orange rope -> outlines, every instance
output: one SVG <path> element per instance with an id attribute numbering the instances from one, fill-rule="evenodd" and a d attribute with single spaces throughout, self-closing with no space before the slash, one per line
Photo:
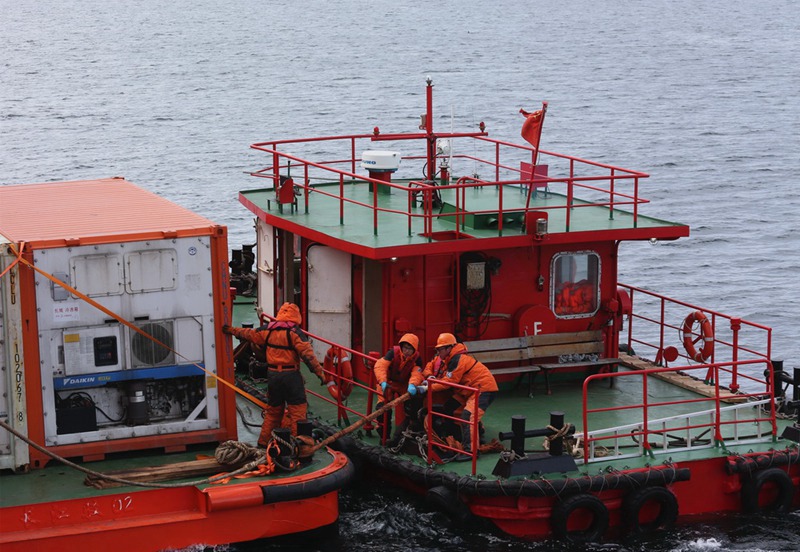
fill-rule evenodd
<path id="1" fill-rule="evenodd" d="M 185 357 L 176 351 L 136 326 L 74 288 L 50 274 L 35 266 L 31 262 L 26 259 L 22 258 L 22 249 L 17 250 L 15 246 L 11 244 L 11 250 L 18 256 L 18 261 L 28 266 L 46 278 L 75 295 L 84 301 L 133 330 L 190 363 L 218 381 L 241 395 L 263 409 L 266 409 L 266 404 L 255 397 L 237 387 L 233 384 L 219 377 L 198 364 L 190 361 Z M 24 248 L 24 241 L 20 246 Z"/>
<path id="2" fill-rule="evenodd" d="M 18 252 L 12 243 L 10 246 L 10 248 L 17 256 L 16 260 L 11 263 L 1 274 L 0 272 L 0 278 L 6 275 L 13 267 L 19 263 L 21 259 L 22 253 L 25 243 L 23 240 L 20 244 L 19 250 Z"/>

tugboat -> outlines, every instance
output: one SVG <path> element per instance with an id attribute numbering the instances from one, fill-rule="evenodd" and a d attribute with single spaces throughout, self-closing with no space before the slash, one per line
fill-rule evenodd
<path id="1" fill-rule="evenodd" d="M 539 148 L 548 106 L 521 112 L 522 144 L 490 138 L 485 124 L 466 132 L 434 131 L 433 83 L 427 79 L 425 112 L 411 133 L 387 133 L 377 126 L 368 133 L 259 142 L 250 147 L 266 155 L 267 165 L 251 173 L 268 186 L 240 192 L 239 200 L 255 217 L 255 270 L 241 284 L 255 300 L 241 306 L 266 322 L 285 300 L 299 304 L 319 358 L 324 358 L 329 388 L 307 387 L 314 423 L 363 467 L 362 472 L 424 495 L 458 519 L 486 518 L 507 534 L 530 539 L 558 538 L 588 542 L 667 529 L 682 520 L 710 513 L 794 509 L 800 505 L 799 425 L 800 369 L 790 373 L 772 356 L 770 327 L 617 281 L 618 255 L 622 241 L 673 240 L 690 235 L 688 226 L 644 215 L 646 173 Z M 402 408 L 412 395 L 385 396 L 373 369 L 375 361 L 409 335 L 417 336 L 422 359 L 435 367 L 436 345 L 452 337 L 491 372 L 500 389 L 479 423 L 442 410 L 435 395 L 413 385 L 420 410 Z M 255 394 L 265 385 L 243 362 L 236 381 Z M 477 400 L 481 389 L 455 385 L 440 375 L 428 381 Z M 477 446 L 465 450 L 452 426 L 466 426 Z M 362 424 L 358 432 L 343 436 L 355 422 Z M 394 428 L 386 407 L 393 406 Z"/>
<path id="2" fill-rule="evenodd" d="M 233 383 L 232 343 L 219 330 L 233 309 L 228 272 L 227 229 L 121 179 L 0 186 L 0 509 L 0 547 L 4 550 L 164 550 L 256 540 L 333 526 L 338 518 L 338 493 L 354 469 L 343 453 L 309 446 L 293 451 L 291 435 L 284 435 L 286 445 L 265 452 L 238 439 L 246 428 L 237 425 L 237 399 L 243 408 L 255 397 L 243 397 Z"/>

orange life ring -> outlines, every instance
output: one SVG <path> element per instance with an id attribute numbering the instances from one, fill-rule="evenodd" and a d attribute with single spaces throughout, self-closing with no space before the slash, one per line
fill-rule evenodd
<path id="1" fill-rule="evenodd" d="M 347 354 L 338 358 L 336 354 L 336 348 L 332 347 L 326 352 L 323 363 L 327 388 L 332 397 L 338 401 L 343 401 L 347 399 L 352 389 L 353 372 L 351 363 Z M 340 386 L 336 383 L 338 379 L 335 374 L 341 375 Z M 340 367 L 341 371 L 337 371 Z"/>
<path id="2" fill-rule="evenodd" d="M 709 359 L 712 355 L 714 347 L 714 338 L 712 326 L 706 315 L 699 311 L 694 311 L 688 315 L 684 321 L 682 329 L 684 347 L 690 358 L 698 362 L 704 362 Z M 700 329 L 700 337 L 697 339 L 693 339 L 695 334 L 691 331 L 695 321 L 699 323 Z M 703 344 L 699 351 L 695 349 L 695 342 L 701 338 L 703 339 Z"/>

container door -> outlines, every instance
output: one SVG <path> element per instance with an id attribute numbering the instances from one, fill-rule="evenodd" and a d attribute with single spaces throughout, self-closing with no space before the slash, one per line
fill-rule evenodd
<path id="1" fill-rule="evenodd" d="M 20 304 L 21 300 L 18 282 L 19 274 L 17 267 L 13 267 L 0 280 L 0 418 L 23 435 L 27 435 L 27 414 L 25 404 L 25 393 L 23 341 Z M 28 446 L 24 441 L 15 438 L 7 431 L 0 428 L 0 469 L 22 469 L 29 463 Z M 0 252 L 0 273 L 14 261 L 13 257 Z"/>
<path id="2" fill-rule="evenodd" d="M 307 327 L 310 332 L 337 343 L 350 347 L 352 342 L 351 335 L 352 283 L 351 254 L 320 245 L 312 245 L 307 251 L 308 272 L 307 276 L 308 292 L 308 323 Z M 314 342 L 315 355 L 321 360 L 328 348 L 326 343 Z"/>

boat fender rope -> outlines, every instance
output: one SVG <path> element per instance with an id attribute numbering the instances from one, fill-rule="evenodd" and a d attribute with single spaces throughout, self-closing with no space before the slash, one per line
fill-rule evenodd
<path id="1" fill-rule="evenodd" d="M 786 512 L 790 509 L 795 491 L 790 475 L 781 468 L 774 467 L 758 471 L 752 475 L 745 478 L 742 484 L 741 494 L 742 508 L 745 513 L 755 513 L 761 511 Z M 765 486 L 774 487 L 774 491 L 764 493 L 765 497 L 769 497 L 771 501 L 764 503 L 760 498 Z"/>
<path id="2" fill-rule="evenodd" d="M 660 531 L 669 530 L 677 520 L 679 507 L 677 499 L 674 494 L 665 487 L 659 486 L 651 486 L 633 490 L 624 497 L 621 512 L 623 523 L 628 527 L 629 531 L 635 534 L 648 534 Z M 658 504 L 658 513 L 643 520 L 641 516 L 643 511 L 648 511 L 653 503 Z"/>

